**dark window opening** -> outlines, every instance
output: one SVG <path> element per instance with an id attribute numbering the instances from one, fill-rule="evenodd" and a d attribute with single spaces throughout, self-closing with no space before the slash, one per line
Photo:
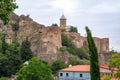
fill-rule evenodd
<path id="1" fill-rule="evenodd" d="M 66 75 L 67 78 L 69 76 L 67 72 Z"/>
<path id="2" fill-rule="evenodd" d="M 60 73 L 60 76 L 63 76 L 63 73 Z"/>
<path id="3" fill-rule="evenodd" d="M 81 75 L 80 73 L 80 77 L 83 77 L 82 73 Z"/>

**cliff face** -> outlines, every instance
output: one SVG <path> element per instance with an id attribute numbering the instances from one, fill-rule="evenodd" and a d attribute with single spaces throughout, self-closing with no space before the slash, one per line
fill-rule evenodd
<path id="1" fill-rule="evenodd" d="M 80 35 L 80 33 L 72 32 L 64 32 L 66 35 L 72 39 L 77 48 L 79 48 L 83 46 L 88 46 L 87 39 L 86 37 Z M 98 50 L 98 53 L 108 53 L 109 51 L 109 39 L 107 38 L 103 38 L 93 37 L 95 43 Z"/>
<path id="2" fill-rule="evenodd" d="M 27 36 L 31 43 L 31 48 L 35 55 L 40 59 L 48 61 L 50 63 L 55 60 L 59 57 L 63 58 L 66 62 L 66 64 L 69 60 L 70 56 L 69 57 L 68 53 L 64 54 L 59 51 L 60 48 L 62 47 L 61 42 L 61 31 L 59 27 L 51 27 L 53 26 L 47 27 L 41 24 L 39 24 L 31 19 L 29 16 L 25 16 L 23 15 L 19 16 L 13 13 L 9 16 L 11 17 L 11 22 L 9 23 L 16 24 L 19 26 L 19 30 L 17 34 L 17 38 L 19 43 L 21 44 L 26 38 Z M 105 63 L 106 59 L 105 61 L 106 56 L 105 58 L 104 54 L 109 52 L 109 39 L 107 38 L 100 38 L 94 37 L 94 40 L 98 50 L 99 56 L 101 63 Z M 88 46 L 88 45 L 86 37 L 82 36 L 78 33 L 72 32 L 65 32 L 65 34 L 69 37 L 71 37 L 73 41 L 77 48 L 79 48 L 83 46 Z M 7 38 L 6 39 L 7 42 L 10 43 L 12 42 L 12 38 L 14 34 L 14 31 L 13 33 L 11 25 L 8 25 L 8 27 L 6 29 Z M 0 23 L 2 24 L 1 20 Z M 4 31 L 2 30 L 0 30 L 0 31 Z"/>
<path id="3" fill-rule="evenodd" d="M 95 43 L 98 51 L 98 54 L 100 63 L 105 64 L 103 63 L 107 63 L 106 62 L 110 57 L 111 54 L 107 54 L 109 53 L 109 39 L 107 38 L 103 38 L 93 37 Z M 71 38 L 73 42 L 76 46 L 77 48 L 81 48 L 82 46 L 86 46 L 87 47 L 88 46 L 87 39 L 86 37 L 82 36 L 78 33 L 74 32 L 65 32 L 66 35 Z M 108 57 L 105 56 L 108 55 Z"/>
<path id="4" fill-rule="evenodd" d="M 59 27 L 46 27 L 43 25 L 39 24 L 35 22 L 30 18 L 27 16 L 22 16 L 24 15 L 20 16 L 19 21 L 19 30 L 18 35 L 17 37 L 19 42 L 22 43 L 22 41 L 26 39 L 26 37 L 28 37 L 31 43 L 31 48 L 35 55 L 39 58 L 43 60 L 45 60 L 49 62 L 50 63 L 58 58 L 57 57 L 58 50 L 61 46 L 61 29 L 60 31 Z"/>
<path id="5" fill-rule="evenodd" d="M 48 61 L 50 63 L 58 58 L 58 55 L 60 55 L 59 49 L 60 49 L 61 46 L 62 48 L 61 41 L 61 31 L 59 27 L 45 27 L 44 25 L 40 24 L 39 24 L 31 19 L 29 16 L 25 16 L 23 15 L 19 16 L 13 13 L 10 16 L 11 19 L 10 24 L 17 24 L 19 27 L 19 31 L 17 32 L 17 36 L 18 42 L 21 44 L 28 36 L 29 41 L 30 39 L 31 44 L 31 48 L 36 57 L 38 57 L 40 59 Z M 14 32 L 12 31 L 12 27 L 13 26 L 9 25 L 4 29 L 2 28 L 1 27 L 1 31 L 4 31 L 5 30 L 6 36 L 6 40 L 8 43 L 12 43 L 13 35 L 14 37 Z M 2 20 L 1 23 L 2 27 L 3 26 L 2 24 Z"/>

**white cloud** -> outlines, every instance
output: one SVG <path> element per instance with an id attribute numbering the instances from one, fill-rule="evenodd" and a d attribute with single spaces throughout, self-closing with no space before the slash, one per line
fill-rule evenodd
<path id="1" fill-rule="evenodd" d="M 99 3 L 101 4 L 96 4 L 90 7 L 89 5 L 88 9 L 85 9 L 81 10 L 82 12 L 95 14 L 98 13 L 96 14 L 101 13 L 99 14 L 104 13 L 115 13 L 120 12 L 120 4 L 116 4 L 104 3 Z"/>
<path id="2" fill-rule="evenodd" d="M 103 4 L 102 5 L 98 5 L 92 8 L 94 9 L 90 10 L 94 13 L 114 13 L 119 11 L 120 7 L 116 5 L 115 7 L 115 5 Z"/>
<path id="3" fill-rule="evenodd" d="M 120 45 L 115 45 L 111 47 L 110 46 L 110 50 L 114 50 L 120 52 Z"/>
<path id="4" fill-rule="evenodd" d="M 120 36 L 118 35 L 117 38 L 111 37 L 119 34 L 120 34 L 120 30 L 119 32 L 120 27 L 119 23 L 120 19 L 120 15 L 119 17 L 120 11 L 120 0 L 33 0 L 16 0 L 16 1 L 19 6 L 19 7 L 15 12 L 20 15 L 21 14 L 29 14 L 33 19 L 34 20 L 45 25 L 50 25 L 55 22 L 56 23 L 60 22 L 59 21 L 59 17 L 60 17 L 62 13 L 64 13 L 67 19 L 67 24 L 73 25 L 78 27 L 79 28 L 79 32 L 84 35 L 85 33 L 84 26 L 88 25 L 93 32 L 94 30 L 93 34 L 94 33 L 93 35 L 100 37 L 106 37 L 110 38 L 110 45 L 112 45 L 115 50 L 119 50 L 120 52 L 120 46 L 118 46 L 113 42 L 117 42 L 117 44 L 120 45 L 120 43 L 118 43 L 120 40 L 118 39 Z"/>
<path id="5" fill-rule="evenodd" d="M 52 0 L 51 5 L 55 8 L 60 9 L 64 12 L 69 13 L 73 12 L 76 7 L 75 1 L 73 0 Z"/>

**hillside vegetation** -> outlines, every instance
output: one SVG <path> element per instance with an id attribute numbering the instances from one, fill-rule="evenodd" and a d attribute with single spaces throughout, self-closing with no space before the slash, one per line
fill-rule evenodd
<path id="1" fill-rule="evenodd" d="M 87 62 L 86 61 L 88 62 L 90 62 L 86 60 L 89 60 L 88 48 L 83 46 L 84 47 L 78 48 L 76 47 L 72 41 L 72 39 L 63 33 L 61 34 L 62 40 L 62 45 L 63 47 L 59 50 L 63 51 L 67 51 L 71 54 L 78 56 L 81 60 L 82 62 L 83 60 L 83 64 Z M 85 59 L 85 62 L 84 61 Z M 87 63 L 87 64 L 88 64 L 89 63 Z"/>

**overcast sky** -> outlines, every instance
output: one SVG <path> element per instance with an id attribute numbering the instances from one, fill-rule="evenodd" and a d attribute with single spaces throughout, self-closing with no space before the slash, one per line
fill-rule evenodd
<path id="1" fill-rule="evenodd" d="M 43 24 L 47 26 L 52 25 L 50 24 L 55 23 L 59 24 L 59 18 L 60 18 L 63 13 L 67 19 L 67 25 L 72 25 L 77 27 L 81 35 L 85 36 L 86 32 L 85 31 L 85 26 L 87 26 L 91 29 L 93 36 L 99 37 L 102 38 L 106 37 L 109 38 L 110 42 L 110 49 L 112 48 L 120 52 L 120 0 L 16 0 L 17 4 L 18 4 L 19 8 L 14 11 L 19 15 L 23 14 L 25 15 L 29 14 L 32 19 L 33 17 L 33 20 L 41 24 Z"/>

